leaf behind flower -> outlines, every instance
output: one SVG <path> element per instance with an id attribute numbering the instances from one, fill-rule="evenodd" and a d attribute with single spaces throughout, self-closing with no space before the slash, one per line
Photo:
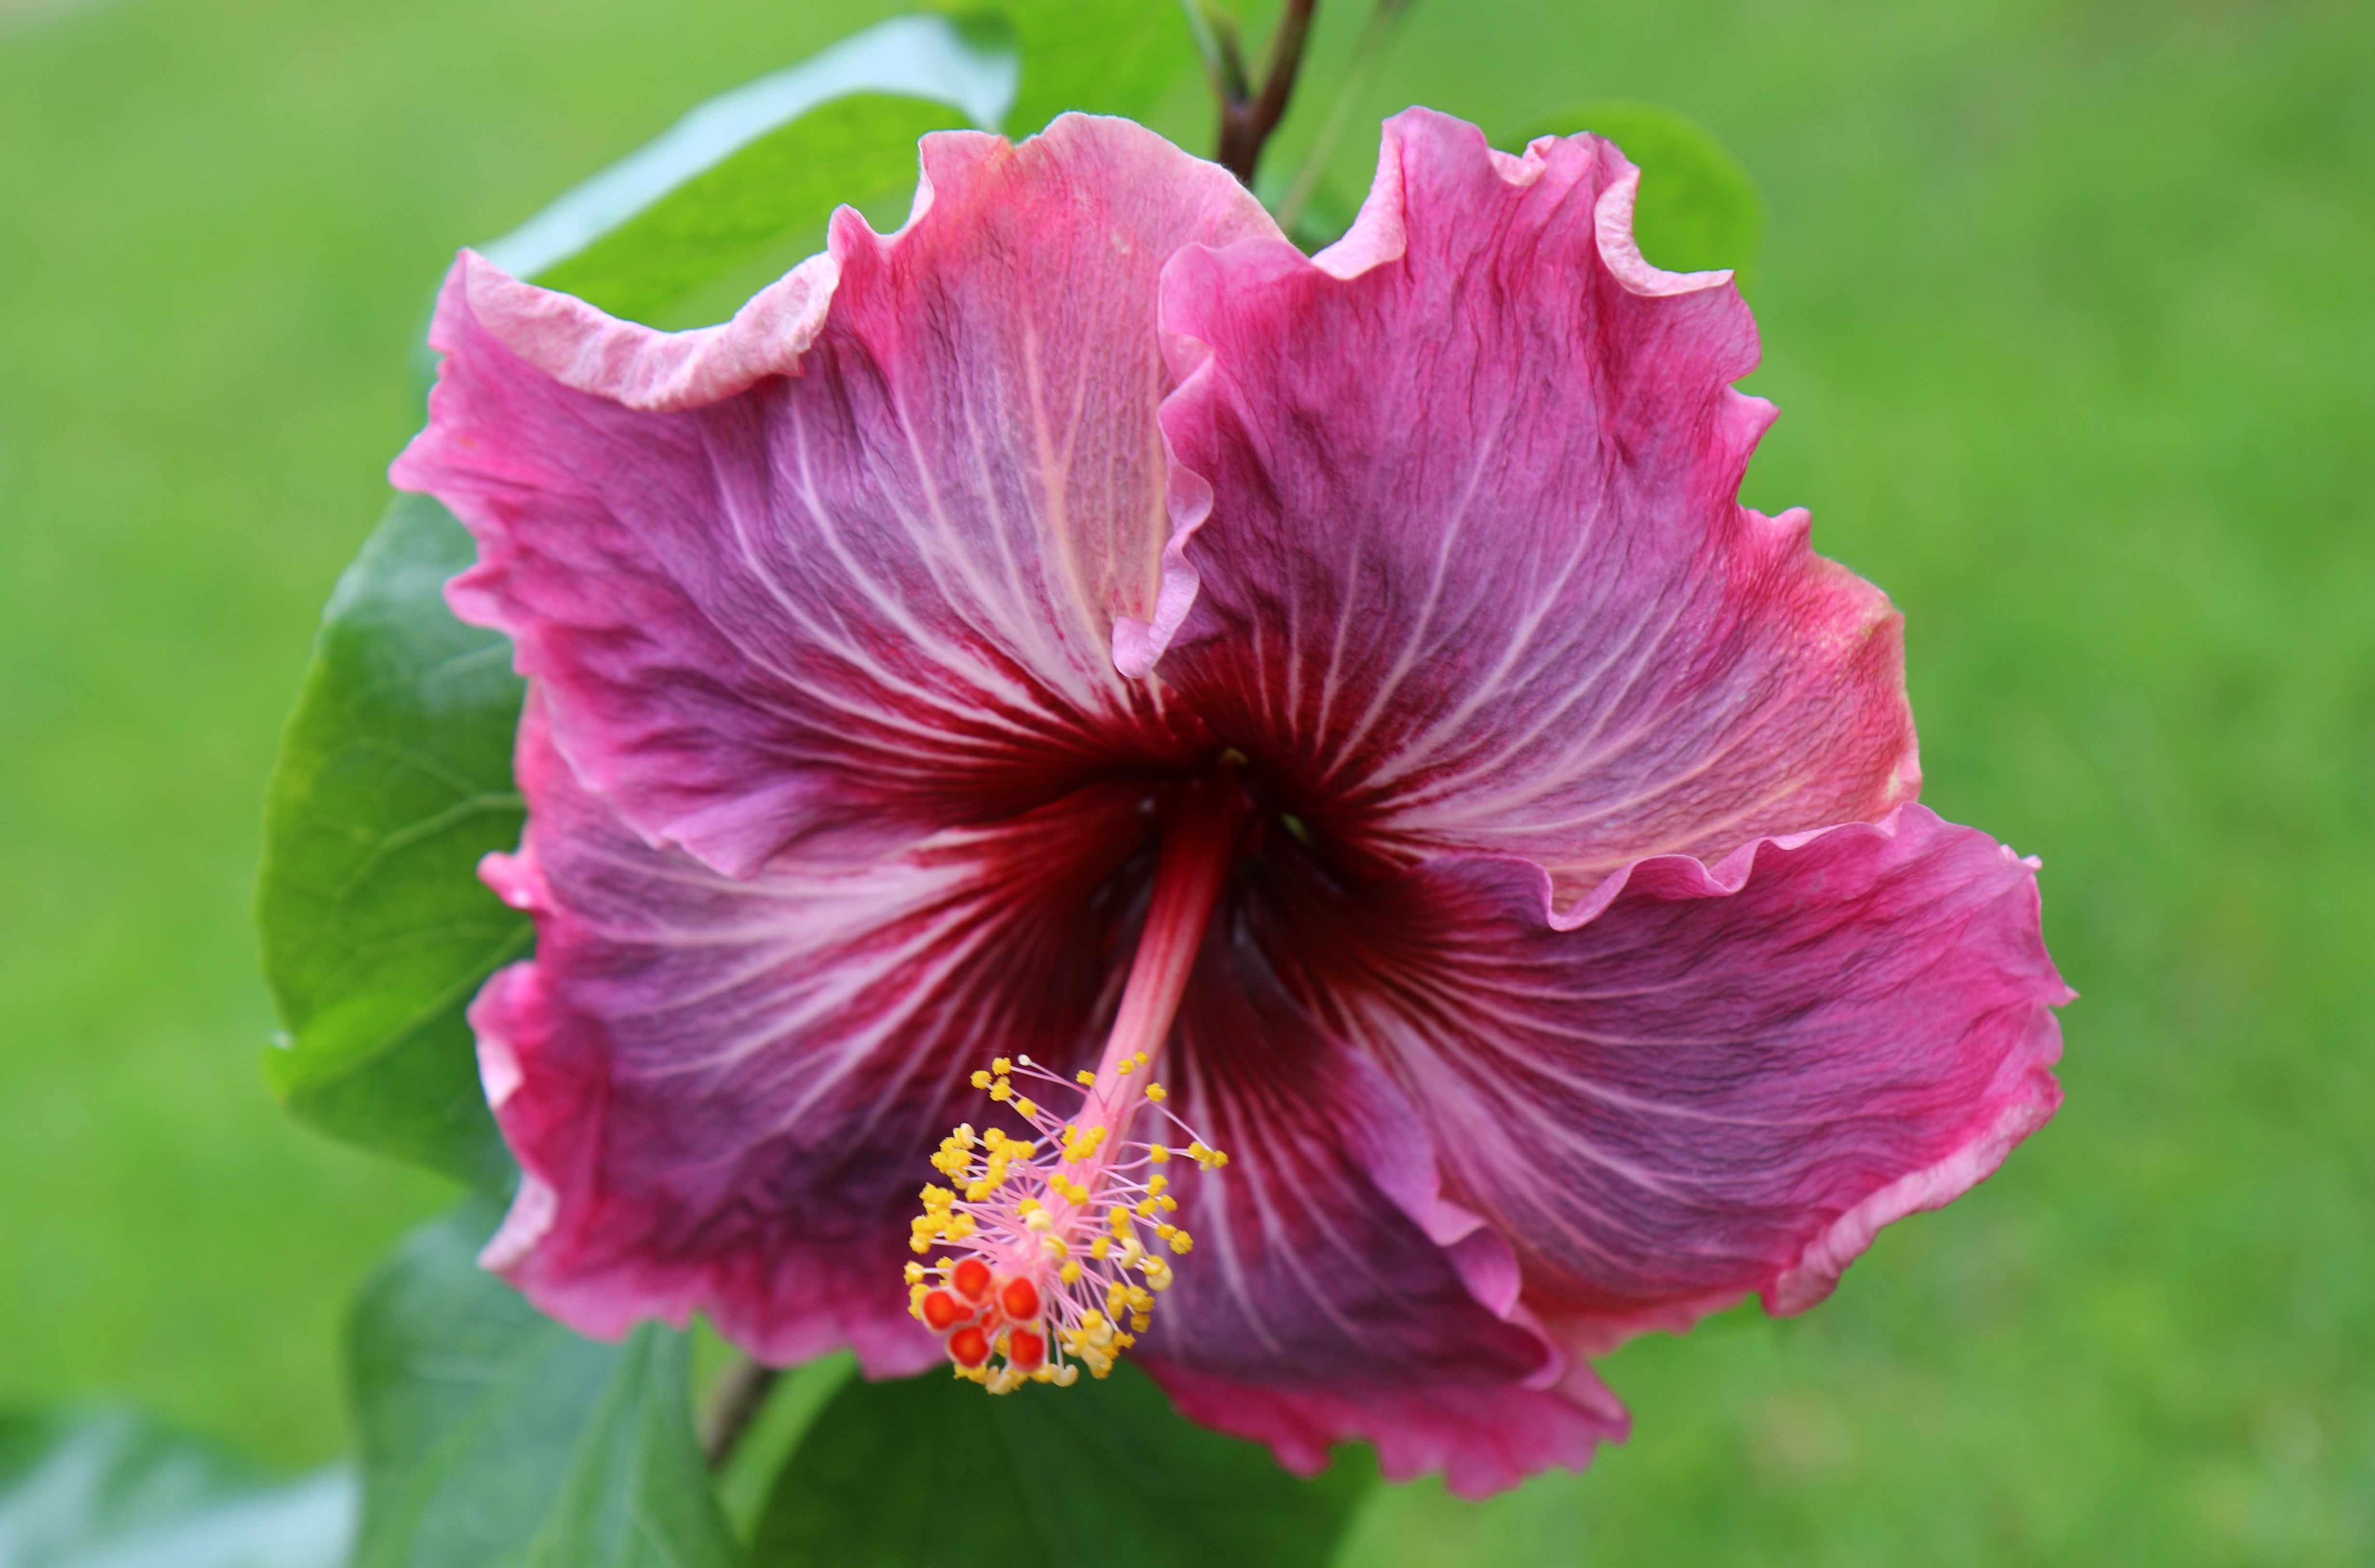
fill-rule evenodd
<path id="1" fill-rule="evenodd" d="M 1316 1568 L 1329 1562 L 1376 1472 L 1366 1450 L 1348 1447 L 1321 1476 L 1305 1481 L 1280 1468 L 1264 1448 L 1203 1429 L 1177 1415 L 1152 1379 L 1126 1361 L 1103 1383 L 1085 1378 L 1070 1390 L 1032 1385 L 1002 1397 L 939 1373 L 906 1381 L 846 1383 L 806 1432 L 771 1494 L 752 1550 L 754 1568 L 898 1568 L 927 1562 L 1098 1562 L 1117 1551 L 1140 1568 Z"/>
<path id="2" fill-rule="evenodd" d="M 298 1117 L 331 1135 L 493 1190 L 508 1182 L 512 1166 L 483 1100 L 464 1008 L 493 969 L 527 952 L 533 936 L 526 917 L 504 905 L 475 875 L 483 854 L 516 844 L 525 810 L 512 785 L 511 756 L 523 688 L 500 634 L 458 622 L 443 604 L 443 583 L 473 559 L 468 535 L 439 503 L 423 496 L 396 498 L 334 592 L 269 784 L 257 910 L 266 975 L 287 1032 L 263 1061 L 266 1079 Z"/>
<path id="3" fill-rule="evenodd" d="M 689 1349 L 684 1336 L 654 1324 L 637 1328 L 617 1346 L 590 1341 L 540 1315 L 504 1281 L 477 1267 L 476 1255 L 496 1222 L 493 1205 L 478 1199 L 415 1233 L 361 1291 L 349 1331 L 349 1357 L 365 1496 L 355 1568 L 734 1568 L 740 1556 L 712 1489 L 689 1416 Z"/>
<path id="4" fill-rule="evenodd" d="M 1018 72 L 1010 29 L 995 18 L 957 21 L 939 16 L 897 17 L 695 107 L 665 134 L 557 198 L 521 227 L 481 249 L 512 275 L 578 295 L 614 314 L 642 320 L 786 234 L 812 228 L 843 203 L 858 203 L 915 183 L 916 138 L 935 129 L 999 125 L 1013 102 Z"/>

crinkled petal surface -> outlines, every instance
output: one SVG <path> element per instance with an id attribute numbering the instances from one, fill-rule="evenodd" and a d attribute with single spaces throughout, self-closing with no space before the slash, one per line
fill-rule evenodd
<path id="1" fill-rule="evenodd" d="M 1269 890 L 1290 990 L 1396 1081 L 1425 1129 L 1447 1199 L 1486 1221 L 1515 1248 L 1524 1303 L 1576 1350 L 1597 1354 L 1644 1327 L 1677 1328 L 1754 1291 L 1782 1314 L 1817 1302 L 1882 1223 L 1949 1200 L 1989 1172 L 2058 1104 L 2056 1005 L 2070 999 L 2039 938 L 2034 867 L 1990 838 L 1909 805 L 1883 820 L 1749 844 L 1711 868 L 1688 856 L 1657 856 L 1613 876 L 1579 906 L 1559 910 L 1542 868 L 1511 857 L 1440 858 L 1347 896 L 1308 873 L 1273 877 Z"/>
<path id="2" fill-rule="evenodd" d="M 1234 1153 L 1224 1171 L 1180 1175 L 1196 1244 L 1158 1316 L 1147 1350 L 1151 1368 L 1188 1414 L 1211 1426 L 1270 1444 L 1288 1466 L 1309 1474 L 1327 1463 L 1329 1444 L 1356 1438 L 1375 1441 L 1385 1474 L 1396 1480 L 1439 1468 L 1457 1491 L 1481 1496 L 1552 1464 L 1582 1465 L 1600 1439 L 1623 1434 L 1623 1410 L 1591 1374 L 1517 1309 L 1515 1260 L 1503 1239 L 1438 1200 L 1425 1129 L 1400 1091 L 1360 1053 L 1349 1050 L 1289 984 L 1296 960 L 1278 940 L 1279 905 L 1255 890 L 1222 913 L 1205 950 L 1173 1044 L 1181 1107 L 1191 1124 Z"/>
<path id="3" fill-rule="evenodd" d="M 1388 124 L 1377 183 L 1353 232 L 1314 261 L 1270 237 L 1183 253 L 1165 275 L 1162 316 L 1183 386 L 1163 409 L 1164 430 L 1210 496 L 1176 489 L 1175 561 L 1199 580 L 1195 602 L 1157 667 L 1215 732 L 1281 773 L 1315 825 L 1402 859 L 1447 851 L 1522 853 L 1577 887 L 1637 856 L 1678 851 L 1713 859 L 1757 835 L 1878 816 L 1913 794 L 1918 781 L 1896 617 L 1878 590 L 1810 551 L 1803 512 L 1768 519 L 1737 503 L 1739 479 L 1773 408 L 1729 387 L 1758 357 L 1754 323 L 1726 274 L 1664 275 L 1643 263 L 1628 233 L 1637 174 L 1610 143 L 1587 136 L 1539 143 L 1521 159 L 1491 150 L 1472 125 L 1414 109 Z"/>
<path id="4" fill-rule="evenodd" d="M 617 1336 L 639 1318 L 709 1312 L 723 1332 L 766 1361 L 787 1364 L 852 1342 L 875 1373 L 916 1371 L 939 1351 L 903 1310 L 906 1224 L 928 1149 L 950 1126 L 986 1109 L 965 1080 L 991 1043 L 1063 1062 L 1080 1055 L 1134 912 L 1113 902 L 1124 870 L 1150 842 L 1137 791 L 1097 786 L 997 829 L 951 830 L 865 867 L 779 860 L 750 879 L 728 878 L 680 851 L 646 844 L 558 758 L 538 693 L 523 724 L 517 772 L 534 808 L 522 854 L 490 858 L 488 880 L 537 920 L 538 957 L 498 974 L 471 1010 L 490 1098 L 526 1180 L 485 1259 L 552 1315 L 592 1335 Z"/>
<path id="5" fill-rule="evenodd" d="M 1163 712 L 1160 690 L 1118 676 L 1111 654 L 1116 619 L 1154 614 L 1164 532 L 1164 457 L 1152 410 L 1170 386 L 1154 328 L 1157 274 L 1177 247 L 1277 232 L 1256 202 L 1226 174 L 1127 122 L 1069 116 L 1021 147 L 973 132 L 927 136 L 916 212 L 895 236 L 877 237 L 851 209 L 835 215 L 829 250 L 707 334 L 655 333 L 510 278 L 467 253 L 446 281 L 430 341 L 444 357 L 427 429 L 394 466 L 397 484 L 439 494 L 477 535 L 481 560 L 449 589 L 458 614 L 512 635 L 520 668 L 543 685 L 555 746 L 636 830 L 738 877 L 790 847 L 861 855 L 953 823 L 992 821 L 1045 803 L 1116 765 L 1178 760 L 1197 745 L 1193 723 Z"/>

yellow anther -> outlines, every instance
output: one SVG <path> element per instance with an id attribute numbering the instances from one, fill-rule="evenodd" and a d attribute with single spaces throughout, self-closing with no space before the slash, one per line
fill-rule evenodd
<path id="1" fill-rule="evenodd" d="M 1111 1238 L 1104 1235 L 1097 1235 L 1092 1239 L 1090 1246 L 1090 1255 L 1093 1259 L 1103 1261 L 1109 1254 L 1112 1246 Z"/>
<path id="2" fill-rule="evenodd" d="M 1126 1237 L 1130 1234 L 1131 1229 L 1129 1209 L 1120 1206 L 1115 1206 L 1109 1209 L 1108 1221 L 1116 1234 Z"/>
<path id="3" fill-rule="evenodd" d="M 1164 1212 L 1175 1212 L 1178 1207 L 1176 1199 L 1166 1195 L 1156 1200 L 1160 1208 Z"/>
<path id="4" fill-rule="evenodd" d="M 922 1319 L 922 1302 L 928 1293 L 929 1288 L 927 1284 L 918 1281 L 911 1283 L 910 1299 L 910 1315 Z M 915 1268 L 919 1266 L 910 1264 L 909 1268 Z"/>
<path id="5" fill-rule="evenodd" d="M 1157 1173 L 1152 1177 L 1148 1184 L 1148 1190 L 1151 1195 L 1159 1196 L 1164 1192 L 1168 1185 L 1168 1177 L 1164 1174 Z"/>
<path id="6" fill-rule="evenodd" d="M 978 1090 L 987 1090 L 991 1086 L 992 1080 L 991 1073 L 984 1069 L 976 1069 L 971 1075 L 971 1085 Z"/>
<path id="7" fill-rule="evenodd" d="M 1095 1079 L 1095 1074 L 1093 1070 L 1082 1069 L 1076 1074 L 1076 1080 L 1083 1086 L 1093 1086 Z"/>
<path id="8" fill-rule="evenodd" d="M 1067 1261 L 1058 1271 L 1059 1280 L 1068 1285 L 1076 1283 L 1081 1277 L 1081 1271 L 1080 1264 L 1076 1261 Z"/>
<path id="9" fill-rule="evenodd" d="M 1191 1250 L 1192 1239 L 1187 1232 L 1174 1228 L 1174 1232 L 1167 1240 L 1171 1252 L 1183 1255 Z"/>
<path id="10" fill-rule="evenodd" d="M 1028 1098 L 1018 1098 L 1014 1102 L 1017 1110 L 1026 1117 L 1035 1115 L 1038 1107 Z"/>
<path id="11" fill-rule="evenodd" d="M 1157 1236 L 1167 1242 L 1177 1233 L 1177 1228 L 1167 1222 L 1157 1224 L 1155 1228 Z"/>
<path id="12" fill-rule="evenodd" d="M 1044 1234 L 1052 1230 L 1053 1222 L 1048 1214 L 1043 1209 L 1036 1209 L 1024 1217 L 1024 1222 L 1027 1228 L 1035 1232 Z"/>
<path id="13" fill-rule="evenodd" d="M 1171 1158 L 1171 1150 L 1166 1147 L 1160 1145 L 1152 1145 L 1148 1151 L 1150 1160 L 1156 1164 L 1167 1163 Z"/>
<path id="14" fill-rule="evenodd" d="M 919 1254 L 928 1251 L 930 1246 L 929 1239 L 926 1236 L 918 1234 L 911 1237 L 910 1246 L 913 1251 Z"/>
<path id="15" fill-rule="evenodd" d="M 1026 1214 L 1038 1210 L 1044 1207 L 1037 1199 L 1026 1197 L 1017 1201 L 1017 1211 Z"/>
<path id="16" fill-rule="evenodd" d="M 1151 1218 L 1156 1212 L 1158 1206 L 1157 1200 L 1151 1198 L 1140 1201 L 1135 1207 L 1135 1213 L 1141 1218 Z"/>
<path id="17" fill-rule="evenodd" d="M 1134 1055 L 1132 1059 L 1138 1067 L 1143 1067 L 1148 1065 L 1151 1056 L 1145 1052 L 1141 1051 Z"/>
<path id="18" fill-rule="evenodd" d="M 1128 1058 L 1118 1064 L 1117 1070 L 1124 1075 L 1131 1073 L 1139 1064 L 1140 1058 Z"/>
<path id="19" fill-rule="evenodd" d="M 1069 1254 L 1069 1246 L 1062 1239 L 1050 1235 L 1045 1238 L 1044 1244 L 1050 1256 L 1061 1258 Z"/>
<path id="20" fill-rule="evenodd" d="M 1001 1056 L 993 1059 L 990 1070 L 997 1075 L 1004 1076 L 1011 1072 L 1012 1063 L 1010 1058 Z"/>
<path id="21" fill-rule="evenodd" d="M 993 1101 L 1003 1102 L 1012 1099 L 1012 1090 L 1010 1082 L 1005 1079 L 998 1079 L 990 1088 L 988 1092 Z"/>
<path id="22" fill-rule="evenodd" d="M 1158 1083 L 1150 1083 L 1145 1091 L 1147 1099 L 1152 1102 L 1160 1102 L 1167 1097 L 1165 1090 Z"/>
<path id="23" fill-rule="evenodd" d="M 925 1271 L 921 1264 L 910 1263 L 904 1266 L 904 1274 L 905 1281 L 913 1285 L 924 1280 Z"/>

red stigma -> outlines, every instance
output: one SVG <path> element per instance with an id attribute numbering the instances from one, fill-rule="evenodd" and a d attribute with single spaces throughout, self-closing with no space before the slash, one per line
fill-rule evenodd
<path id="1" fill-rule="evenodd" d="M 1041 1308 L 1039 1293 L 1030 1279 L 1018 1277 L 1008 1280 L 999 1292 L 998 1301 L 1007 1316 L 1018 1322 L 1028 1321 L 1038 1317 Z"/>
<path id="2" fill-rule="evenodd" d="M 922 1315 L 927 1325 L 936 1333 L 945 1333 L 953 1326 L 971 1315 L 970 1311 L 945 1291 L 934 1291 L 926 1295 L 922 1303 Z"/>
<path id="3" fill-rule="evenodd" d="M 968 1300 L 976 1303 L 984 1301 L 989 1293 L 992 1279 L 990 1267 L 978 1258 L 969 1256 L 958 1262 L 951 1272 L 951 1279 L 956 1290 Z"/>
<path id="4" fill-rule="evenodd" d="M 1034 1369 L 1045 1361 L 1046 1342 L 1040 1335 L 1025 1329 L 1017 1328 L 1010 1331 L 1008 1338 L 1007 1360 L 1010 1366 L 1023 1371 Z"/>
<path id="5" fill-rule="evenodd" d="M 970 1369 L 982 1365 L 989 1354 L 990 1347 L 987 1334 L 980 1326 L 969 1325 L 951 1334 L 947 1340 L 947 1348 L 952 1360 L 960 1365 Z"/>

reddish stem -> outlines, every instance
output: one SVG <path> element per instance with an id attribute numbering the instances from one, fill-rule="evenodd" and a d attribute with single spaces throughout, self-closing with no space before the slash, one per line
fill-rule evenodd
<path id="1" fill-rule="evenodd" d="M 1259 92 L 1249 97 L 1241 75 L 1233 71 L 1215 83 L 1222 94 L 1220 136 L 1215 159 L 1250 188 L 1262 148 L 1286 111 L 1292 94 L 1317 0 L 1287 0 L 1273 42 L 1270 67 Z"/>

